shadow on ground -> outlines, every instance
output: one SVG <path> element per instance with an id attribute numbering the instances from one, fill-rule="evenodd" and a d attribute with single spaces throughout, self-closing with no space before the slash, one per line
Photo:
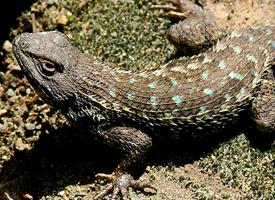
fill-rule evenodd
<path id="1" fill-rule="evenodd" d="M 121 158 L 121 153 L 94 140 L 92 134 L 88 134 L 71 127 L 66 127 L 54 130 L 49 134 L 42 135 L 31 151 L 16 152 L 15 155 L 9 163 L 5 163 L 1 173 L 11 171 L 11 166 L 15 166 L 16 169 L 14 173 L 9 175 L 8 180 L 15 180 L 21 191 L 25 191 L 37 199 L 47 195 L 61 191 L 68 185 L 85 184 L 90 184 L 95 182 L 94 177 L 96 173 L 111 173 L 119 162 Z M 151 152 L 147 162 L 143 165 L 138 166 L 134 166 L 135 175 L 137 179 L 144 171 L 146 165 L 165 166 L 172 162 L 174 166 L 183 166 L 186 164 L 191 163 L 207 155 L 215 149 L 219 147 L 219 144 L 229 140 L 237 134 L 237 130 L 235 134 L 225 134 L 224 132 L 217 137 L 217 135 L 204 138 L 183 138 L 180 142 L 165 140 L 160 142 L 156 142 Z M 267 150 L 268 145 L 263 142 L 267 140 L 258 140 L 259 138 L 251 136 L 252 144 Z M 95 189 L 91 187 L 91 191 Z"/>

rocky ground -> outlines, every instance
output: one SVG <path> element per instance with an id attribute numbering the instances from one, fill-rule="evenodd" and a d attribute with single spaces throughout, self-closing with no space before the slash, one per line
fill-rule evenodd
<path id="1" fill-rule="evenodd" d="M 62 114 L 51 108 L 39 98 L 23 75 L 12 54 L 12 39 L 19 33 L 25 31 L 59 30 L 67 34 L 73 43 L 78 46 L 81 50 L 102 61 L 116 63 L 119 67 L 129 69 L 140 69 L 165 63 L 176 51 L 164 36 L 173 21 L 163 16 L 164 12 L 151 9 L 152 5 L 161 3 L 161 1 L 129 0 L 103 0 L 93 1 L 79 9 L 79 1 L 73 0 L 41 0 L 24 7 L 24 11 L 17 17 L 17 23 L 12 23 L 8 29 L 9 35 L 2 32 L 3 44 L 0 54 L 0 162 L 0 200 L 13 199 L 88 199 L 89 195 L 97 193 L 107 184 L 103 181 L 95 181 L 94 174 L 101 172 L 111 173 L 120 160 L 120 153 L 94 141 L 92 137 L 84 132 L 77 129 L 68 122 Z M 244 130 L 227 133 L 222 133 L 218 136 L 177 142 L 173 141 L 162 141 L 155 146 L 147 160 L 147 166 L 137 166 L 136 177 L 144 180 L 148 180 L 158 188 L 158 193 L 154 195 L 130 190 L 132 199 L 259 199 L 275 199 L 274 164 L 274 137 L 255 133 L 248 122 Z M 231 29 L 258 24 L 275 24 L 274 0 L 206 0 L 206 8 L 214 12 L 220 26 Z M 4 20 L 8 26 L 7 20 L 14 22 L 15 18 Z"/>

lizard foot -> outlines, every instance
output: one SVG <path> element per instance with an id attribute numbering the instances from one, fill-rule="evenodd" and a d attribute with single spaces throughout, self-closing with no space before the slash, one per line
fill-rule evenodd
<path id="1" fill-rule="evenodd" d="M 122 197 L 122 199 L 130 199 L 129 195 L 128 188 L 131 187 L 135 189 L 143 189 L 148 188 L 154 190 L 154 194 L 155 193 L 157 192 L 156 188 L 149 184 L 136 180 L 134 180 L 132 176 L 129 174 L 125 174 L 117 175 L 113 173 L 111 174 L 98 174 L 96 175 L 96 179 L 106 179 L 112 183 L 109 185 L 102 191 L 96 196 L 91 199 L 96 200 L 97 200 L 102 198 L 108 194 L 113 190 L 112 199 L 113 200 L 118 199 L 120 193 Z"/>
<path id="2" fill-rule="evenodd" d="M 165 16 L 178 19 L 181 20 L 183 20 L 197 14 L 201 13 L 202 9 L 202 6 L 198 6 L 202 4 L 195 4 L 187 0 L 162 0 L 162 1 L 174 4 L 172 5 L 155 5 L 151 8 L 156 9 L 162 9 L 169 12 L 165 13 Z"/>

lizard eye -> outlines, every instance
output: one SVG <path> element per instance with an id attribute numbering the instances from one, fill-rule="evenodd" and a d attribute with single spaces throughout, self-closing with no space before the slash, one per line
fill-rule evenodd
<path id="1" fill-rule="evenodd" d="M 47 76 L 53 76 L 51 75 L 55 74 L 56 71 L 61 70 L 61 69 L 58 64 L 55 63 L 51 61 L 47 60 L 43 60 L 45 59 L 41 60 L 40 61 L 40 69 L 43 74 Z"/>

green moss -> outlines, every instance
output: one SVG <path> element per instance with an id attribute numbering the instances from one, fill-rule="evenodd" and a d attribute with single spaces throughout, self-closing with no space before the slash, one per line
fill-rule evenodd
<path id="1" fill-rule="evenodd" d="M 248 198 L 264 199 L 268 199 L 272 197 L 271 191 L 274 190 L 274 155 L 271 150 L 264 152 L 250 146 L 249 141 L 244 134 L 242 134 L 223 144 L 216 150 L 211 154 L 197 162 L 197 165 L 204 171 L 210 175 L 216 174 L 220 177 L 223 184 L 233 188 L 238 188 L 248 192 L 246 196 Z"/>
<path id="2" fill-rule="evenodd" d="M 170 23 L 160 15 L 160 11 L 152 10 L 151 7 L 156 1 L 115 1 L 102 0 L 100 1 L 91 3 L 86 9 L 79 13 L 75 12 L 72 16 L 73 16 L 72 22 L 65 27 L 65 32 L 70 34 L 74 43 L 84 51 L 90 54 L 97 59 L 114 63 L 119 66 L 128 69 L 133 69 L 153 66 L 162 63 L 170 56 L 174 49 L 165 36 Z"/>

